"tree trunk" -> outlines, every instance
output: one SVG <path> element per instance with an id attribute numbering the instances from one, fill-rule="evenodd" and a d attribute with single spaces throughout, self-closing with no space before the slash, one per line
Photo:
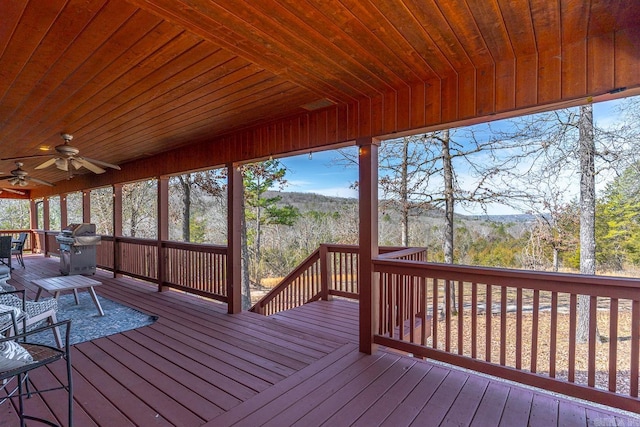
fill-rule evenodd
<path id="1" fill-rule="evenodd" d="M 183 192 L 183 222 L 182 227 L 183 241 L 188 242 L 190 241 L 190 219 L 191 197 L 191 175 L 187 173 L 186 180 L 182 175 L 178 176 Z"/>
<path id="2" fill-rule="evenodd" d="M 401 187 L 400 191 L 401 213 L 401 245 L 407 247 L 409 246 L 409 213 L 410 207 L 408 191 L 408 158 L 409 138 L 403 138 L 403 155 L 401 169 Z"/>
<path id="3" fill-rule="evenodd" d="M 260 286 L 261 284 L 261 247 L 262 217 L 262 209 L 259 204 L 256 208 L 256 224 L 255 235 L 254 256 L 254 260 L 255 264 L 254 269 L 254 279 L 256 284 Z"/>
<path id="4" fill-rule="evenodd" d="M 579 130 L 580 189 L 580 274 L 594 275 L 596 270 L 595 245 L 595 152 L 595 145 L 593 127 L 593 118 L 592 105 L 588 104 L 580 107 L 580 115 L 578 124 Z M 589 327 L 589 296 L 578 295 L 577 342 L 582 343 L 587 342 Z"/>
<path id="5" fill-rule="evenodd" d="M 443 164 L 444 186 L 445 208 L 445 220 L 443 250 L 445 263 L 453 264 L 454 260 L 454 204 L 455 198 L 453 180 L 453 170 L 452 159 L 450 151 L 450 139 L 449 130 L 444 130 L 442 134 L 441 145 L 442 160 Z M 448 306 L 451 306 L 451 314 L 456 315 L 457 311 L 455 293 L 455 283 L 449 281 L 450 291 L 450 298 L 449 305 L 445 303 L 446 299 L 446 291 L 443 297 L 443 306 L 441 312 L 441 317 L 445 317 Z"/>
<path id="6" fill-rule="evenodd" d="M 558 272 L 559 270 L 559 252 L 558 248 L 554 246 L 553 249 L 553 266 L 554 272 Z"/>
<path id="7" fill-rule="evenodd" d="M 249 255 L 247 237 L 247 231 L 245 211 L 244 187 L 243 189 L 242 194 L 241 213 L 241 277 L 242 299 L 242 309 L 246 310 L 250 309 L 252 305 L 251 300 L 250 280 L 249 269 Z"/>

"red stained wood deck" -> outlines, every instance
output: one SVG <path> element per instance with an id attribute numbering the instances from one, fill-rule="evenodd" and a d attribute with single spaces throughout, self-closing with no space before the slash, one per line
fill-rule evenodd
<path id="1" fill-rule="evenodd" d="M 173 291 L 158 293 L 154 286 L 127 278 L 112 278 L 110 273 L 99 271 L 95 277 L 104 284 L 96 289 L 100 295 L 160 317 L 153 325 L 75 345 L 72 352 L 74 374 L 76 426 L 284 426 L 347 425 L 370 426 L 441 425 L 520 426 L 640 425 L 640 418 L 611 410 L 554 396 L 543 391 L 517 386 L 446 366 L 422 361 L 382 350 L 373 355 L 359 354 L 357 343 L 357 304 L 345 301 L 317 302 L 269 317 L 248 313 L 228 316 L 225 305 Z M 32 298 L 36 292 L 30 280 L 58 275 L 58 259 L 26 256 L 26 269 L 17 268 L 10 283 L 28 289 Z M 54 392 L 42 397 L 32 397 L 27 404 L 31 412 L 65 421 L 64 394 Z M 63 364 L 58 364 L 32 372 L 31 379 L 37 389 L 47 387 L 63 375 Z M 13 406 L 5 402 L 0 407 L 0 426 L 15 426 L 17 422 Z"/>

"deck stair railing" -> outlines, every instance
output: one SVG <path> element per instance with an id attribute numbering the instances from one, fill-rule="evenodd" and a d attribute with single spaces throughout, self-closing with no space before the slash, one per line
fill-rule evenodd
<path id="1" fill-rule="evenodd" d="M 266 295 L 249 310 L 260 314 L 269 315 L 285 310 L 291 309 L 309 302 L 334 296 L 358 300 L 359 296 L 358 279 L 358 246 L 352 245 L 322 244 Z M 424 260 L 426 256 L 426 248 L 412 248 L 380 247 L 380 254 L 396 253 L 399 258 L 414 260 Z"/>

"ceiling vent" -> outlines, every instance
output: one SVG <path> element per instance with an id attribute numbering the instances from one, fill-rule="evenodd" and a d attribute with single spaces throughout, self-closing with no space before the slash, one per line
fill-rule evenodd
<path id="1" fill-rule="evenodd" d="M 313 111 L 329 107 L 335 105 L 336 103 L 326 98 L 324 98 L 304 105 L 301 107 L 308 111 Z"/>

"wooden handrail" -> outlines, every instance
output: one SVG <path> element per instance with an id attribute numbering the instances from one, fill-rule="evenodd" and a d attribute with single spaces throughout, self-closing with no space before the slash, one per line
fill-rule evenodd
<path id="1" fill-rule="evenodd" d="M 640 279 L 529 271 L 430 263 L 404 260 L 391 260 L 380 257 L 373 262 L 374 271 L 380 276 L 378 329 L 373 336 L 377 344 L 512 380 L 639 413 L 640 333 L 637 322 L 640 318 Z M 576 339 L 579 295 L 585 296 L 590 309 L 587 344 L 577 344 Z M 414 316 L 421 316 L 421 327 L 425 320 L 431 330 L 426 334 L 401 334 L 408 319 L 413 322 Z M 619 373 L 630 380 L 628 389 L 620 391 L 616 384 Z M 456 285 L 457 314 L 452 304 L 451 283 Z M 606 344 L 600 343 L 597 338 L 597 329 L 609 336 Z M 540 346 L 543 342 L 549 353 L 548 359 L 540 359 Z M 597 371 L 597 360 L 609 360 L 604 372 Z M 620 354 L 624 342 L 628 342 L 629 353 Z M 606 321 L 606 312 L 610 323 L 598 327 L 596 323 Z M 578 368 L 584 370 L 584 376 L 578 376 Z M 618 360 L 629 360 L 619 367 Z"/>
<path id="2" fill-rule="evenodd" d="M 319 263 L 320 259 L 320 249 L 316 249 L 277 285 L 255 304 L 249 311 L 250 311 L 262 314 L 272 314 L 272 310 L 268 310 L 267 308 L 271 302 L 288 289 L 306 272 L 313 266 Z M 311 295 L 306 295 L 306 302 L 318 299 L 319 292 Z"/>
<path id="3" fill-rule="evenodd" d="M 359 296 L 357 272 L 357 265 L 359 254 L 359 246 L 338 244 L 322 244 L 276 286 L 250 309 L 251 311 L 267 315 L 322 298 L 327 299 L 333 296 L 337 296 L 358 300 Z M 379 252 L 391 258 L 414 259 L 422 260 L 426 258 L 426 248 L 380 247 Z M 277 308 L 271 303 L 279 297 L 284 293 L 288 293 L 287 303 L 281 302 Z M 318 268 L 317 274 L 307 274 L 311 268 Z M 309 289 L 319 289 L 318 293 L 308 293 Z M 306 274 L 306 281 L 300 280 Z"/>

